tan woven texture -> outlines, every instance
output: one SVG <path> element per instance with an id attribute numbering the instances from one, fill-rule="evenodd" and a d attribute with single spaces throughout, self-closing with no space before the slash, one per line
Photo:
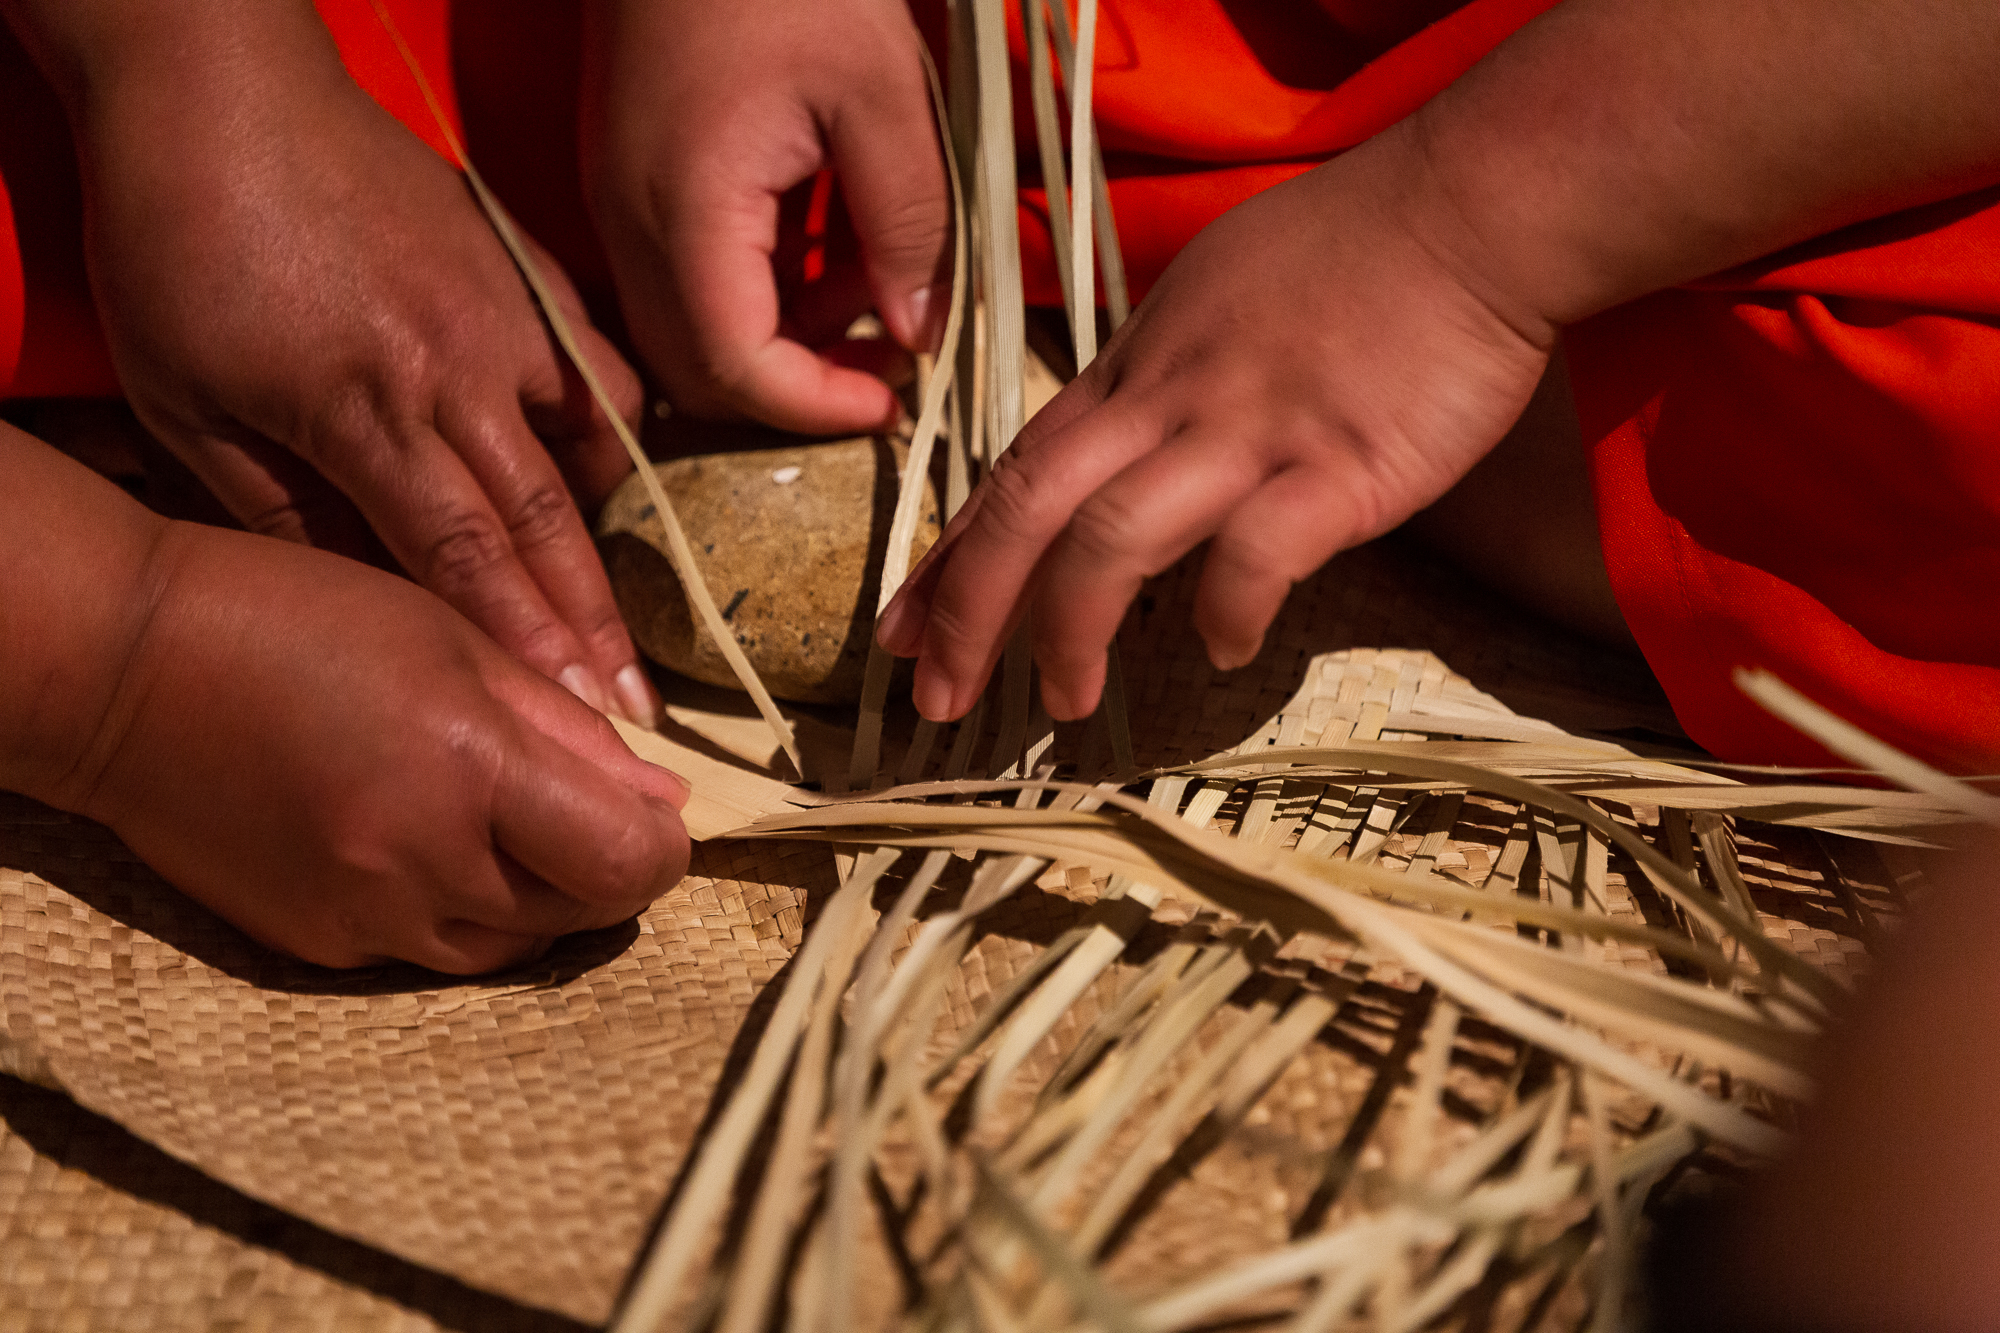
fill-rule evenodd
<path id="1" fill-rule="evenodd" d="M 547 960 L 517 974 L 458 984 L 408 967 L 339 974 L 278 959 L 170 889 L 98 826 L 0 795 L 0 1065 L 19 1078 L 0 1081 L 0 1302 L 8 1328 L 566 1329 L 606 1319 L 732 1063 L 747 1058 L 758 1008 L 836 877 L 830 851 L 816 844 L 725 842 L 698 847 L 690 876 L 633 925 L 564 940 Z M 1224 677 L 1209 669 L 1187 624 L 1194 577 L 1185 565 L 1149 585 L 1122 638 L 1138 761 L 1184 761 L 1240 746 L 1287 703 L 1387 730 L 1417 715 L 1478 718 L 1477 735 L 1530 735 L 1539 716 L 1571 729 L 1671 737 L 1674 722 L 1641 665 L 1539 624 L 1405 548 L 1382 543 L 1341 557 L 1297 591 L 1256 665 Z M 1382 1147 L 1365 1133 L 1388 1105 L 1423 1014 L 1392 975 L 1360 982 L 1325 1037 L 1280 1080 L 1232 1139 L 1204 1158 L 1124 1240 L 1106 1272 L 1135 1291 L 1282 1240 L 1292 1218 Z M 1861 950 L 1808 848 L 1795 842 L 1743 848 L 1769 930 L 1838 969 Z M 964 968 L 953 1009 L 960 1023 L 1080 910 L 1061 891 L 1025 894 L 998 914 Z M 1448 824 L 1438 867 L 1478 874 L 1508 831 L 1504 815 L 1470 801 Z M 1579 1308 L 1555 1288 L 1509 1296 L 1502 1325 Z M 1475 1105 L 1495 1073 L 1468 1056 L 1456 1092 Z M 1428 827 L 1397 828 L 1382 855 L 1409 858 Z M 1293 959 L 1286 967 L 1342 968 L 1331 955 Z"/>

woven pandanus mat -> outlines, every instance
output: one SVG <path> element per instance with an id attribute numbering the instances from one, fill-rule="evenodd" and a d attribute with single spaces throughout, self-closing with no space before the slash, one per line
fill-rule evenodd
<path id="1" fill-rule="evenodd" d="M 751 1054 L 787 961 L 837 881 L 823 844 L 722 841 L 698 846 L 689 876 L 634 924 L 568 939 L 534 968 L 464 984 L 400 966 L 337 974 L 273 956 L 165 885 L 102 828 L 17 797 L 0 797 L 0 971 L 7 1136 L 0 1144 L 0 1301 L 30 1328 L 570 1328 L 605 1321 L 704 1125 Z M 1641 666 L 1529 620 L 1406 548 L 1382 544 L 1345 555 L 1299 589 L 1256 665 L 1225 676 L 1211 672 L 1187 626 L 1192 565 L 1150 584 L 1123 636 L 1138 762 L 1191 761 L 1297 724 L 1393 738 L 1401 727 L 1507 740 L 1559 734 L 1529 708 L 1575 729 L 1671 738 L 1673 720 Z M 1413 979 L 1318 944 L 1275 956 L 1224 1019 L 1257 1013 L 1259 987 L 1313 983 L 1341 999 L 1331 1021 L 1227 1135 L 1163 1174 L 1110 1253 L 1107 1276 L 1141 1292 L 1285 1240 L 1304 1214 L 1351 1207 L 1352 1184 L 1392 1150 L 1405 1064 L 1423 1028 L 1429 993 Z M 1840 972 L 1860 953 L 1853 892 L 1893 910 L 1880 865 L 1832 877 L 1795 836 L 1741 843 L 1768 932 Z M 992 915 L 954 982 L 940 1044 L 1079 916 L 1098 886 L 1057 869 Z M 1492 866 L 1516 816 L 1497 804 L 1402 801 L 1359 835 L 1386 865 L 1423 862 L 1475 881 Z M 1232 923 L 1170 901 L 1026 1066 L 1052 1069 L 1063 1041 L 1115 999 L 1136 969 L 1179 942 L 1214 938 Z M 1450 1096 L 1483 1107 L 1526 1050 L 1512 1037 L 1465 1023 Z M 1542 1276 L 1532 1289 L 1495 1286 L 1486 1305 L 1497 1326 L 1574 1322 L 1582 1299 L 1570 1283 Z M 905 1272 L 871 1251 L 869 1281 L 885 1320 L 898 1308 Z M 1614 911 L 1647 912 L 1613 861 Z M 1193 1062 L 1230 1035 L 1225 1022 L 1177 1058 Z M 894 1142 L 882 1172 L 897 1187 Z"/>

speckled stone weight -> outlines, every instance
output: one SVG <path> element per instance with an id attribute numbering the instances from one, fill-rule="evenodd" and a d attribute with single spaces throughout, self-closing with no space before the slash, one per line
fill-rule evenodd
<path id="1" fill-rule="evenodd" d="M 859 699 L 878 592 L 878 575 L 896 502 L 902 441 L 862 437 L 830 443 L 691 457 L 656 465 L 657 475 L 673 503 L 715 602 L 774 697 L 798 702 L 840 704 Z M 598 527 L 599 543 L 620 609 L 640 649 L 657 662 L 698 681 L 735 688 L 736 682 L 720 652 L 702 635 L 664 552 L 663 532 L 636 473 L 606 503 Z M 928 486 L 912 552 L 921 555 L 939 536 L 936 499 Z"/>

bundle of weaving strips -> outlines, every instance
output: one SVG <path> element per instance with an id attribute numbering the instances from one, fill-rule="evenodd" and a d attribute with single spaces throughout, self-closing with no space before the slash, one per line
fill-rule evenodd
<path id="1" fill-rule="evenodd" d="M 32 1328 L 489 1328 L 694 1327 L 705 1317 L 863 1328 L 957 1320 L 974 1327 L 1201 1327 L 1241 1315 L 1393 1310 L 1405 1325 L 1578 1328 L 1620 1295 L 1649 1203 L 1737 1171 L 1780 1141 L 1799 1092 L 1795 1057 L 1922 878 L 1915 843 L 1949 842 L 1963 817 L 1936 799 L 1799 782 L 1751 782 L 1655 758 L 1672 723 L 1636 665 L 1523 618 L 1412 552 L 1387 544 L 1347 554 L 1301 588 L 1256 665 L 1220 678 L 1186 645 L 1192 569 L 1158 579 L 1125 627 L 1135 764 L 1170 771 L 1127 788 L 1159 814 L 1214 833 L 1196 847 L 1144 833 L 1102 850 L 1071 843 L 1026 861 L 982 843 L 1025 837 L 1017 796 L 904 798 L 905 814 L 835 825 L 854 805 L 788 804 L 766 836 L 701 841 L 690 876 L 631 926 L 568 940 L 520 974 L 453 983 L 410 967 L 331 973 L 271 955 L 162 883 L 100 827 L 11 797 L 0 815 L 0 993 L 6 997 L 3 1288 Z M 1254 857 L 1289 848 L 1316 876 L 1297 897 L 1209 854 L 1224 836 Z M 956 846 L 919 898 L 928 853 L 869 848 L 933 834 Z M 793 791 L 744 760 L 744 787 Z M 1529 701 L 1570 731 L 1508 709 Z"/>

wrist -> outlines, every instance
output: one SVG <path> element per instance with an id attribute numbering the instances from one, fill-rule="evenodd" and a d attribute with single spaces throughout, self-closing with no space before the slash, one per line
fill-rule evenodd
<path id="1" fill-rule="evenodd" d="M 7 480 L 12 518 L 0 533 L 0 563 L 9 591 L 0 602 L 0 786 L 66 809 L 88 814 L 108 743 L 115 749 L 113 718 L 128 664 L 140 649 L 173 559 L 173 526 L 75 462 L 20 433 L 0 426 L 0 474 Z"/>
<path id="2" fill-rule="evenodd" d="M 103 121 L 157 116 L 171 122 L 224 102 L 242 106 L 272 106 L 345 75 L 335 45 L 309 0 L 0 0 L 0 11 L 63 102 L 75 133 L 83 140 Z"/>

